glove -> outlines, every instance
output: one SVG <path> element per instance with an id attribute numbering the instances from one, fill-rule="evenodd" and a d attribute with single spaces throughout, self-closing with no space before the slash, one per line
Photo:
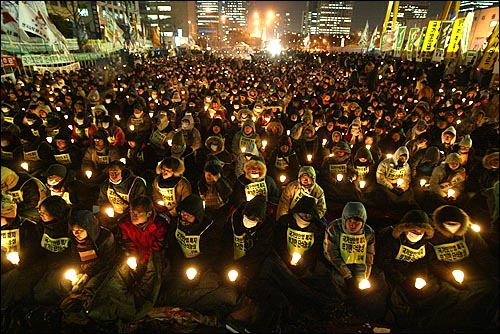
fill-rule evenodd
<path id="1" fill-rule="evenodd" d="M 394 187 L 392 190 L 392 192 L 398 196 L 399 196 L 404 193 L 404 190 L 403 189 L 398 187 Z"/>
<path id="2" fill-rule="evenodd" d="M 86 274 L 80 274 L 78 281 L 75 284 L 72 288 L 72 292 L 76 292 L 80 291 L 84 287 L 87 282 L 89 278 L 90 277 Z"/>

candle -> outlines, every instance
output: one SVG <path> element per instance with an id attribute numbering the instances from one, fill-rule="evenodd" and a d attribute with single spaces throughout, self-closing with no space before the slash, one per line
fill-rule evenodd
<path id="1" fill-rule="evenodd" d="M 426 284 L 426 281 L 422 278 L 418 277 L 417 279 L 416 277 L 415 284 L 415 288 L 419 289 L 419 290 L 423 288 Z"/>
<path id="2" fill-rule="evenodd" d="M 137 259 L 134 257 L 129 257 L 127 260 L 127 264 L 131 269 L 135 270 L 137 267 Z"/>
<path id="3" fill-rule="evenodd" d="M 228 272 L 228 277 L 231 282 L 237 281 L 236 280 L 238 276 L 238 272 L 235 270 L 233 269 Z"/>
<path id="4" fill-rule="evenodd" d="M 296 266 L 298 262 L 301 258 L 301 254 L 297 253 L 299 252 L 295 252 L 292 254 L 292 258 L 290 262 L 292 264 L 290 265 Z"/>
<path id="5" fill-rule="evenodd" d="M 362 179 L 359 183 L 361 189 L 363 189 L 365 187 L 366 183 L 367 182 L 363 180 Z"/>
<path id="6" fill-rule="evenodd" d="M 197 274 L 197 270 L 195 268 L 191 267 L 186 270 L 186 275 L 189 280 L 193 280 L 196 276 Z"/>

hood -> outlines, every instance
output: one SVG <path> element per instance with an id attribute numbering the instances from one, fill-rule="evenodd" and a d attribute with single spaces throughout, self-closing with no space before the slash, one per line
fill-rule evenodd
<path id="1" fill-rule="evenodd" d="M 242 123 L 241 130 L 242 136 L 243 134 L 243 130 L 245 126 L 250 126 L 253 130 L 252 135 L 256 133 L 255 124 L 252 119 L 247 119 Z"/>
<path id="2" fill-rule="evenodd" d="M 248 217 L 257 217 L 262 222 L 265 220 L 267 207 L 266 202 L 265 196 L 263 195 L 257 195 L 252 199 L 248 202 L 245 205 L 242 211 L 242 214 L 247 216 Z"/>
<path id="3" fill-rule="evenodd" d="M 12 170 L 6 167 L 2 166 L 1 169 L 1 188 L 2 192 L 4 192 L 9 190 L 15 187 L 18 182 L 19 178 L 19 176 Z"/>
<path id="4" fill-rule="evenodd" d="M 432 238 L 434 234 L 434 230 L 430 222 L 430 220 L 426 212 L 421 210 L 411 210 L 405 214 L 400 223 L 395 226 L 392 232 L 392 236 L 395 238 L 399 238 L 402 233 L 409 231 L 415 228 L 421 228 L 425 230 L 424 234 L 424 238 L 428 239 Z"/>
<path id="5" fill-rule="evenodd" d="M 92 211 L 86 210 L 76 210 L 71 213 L 71 217 L 69 221 L 69 226 L 70 228 L 76 225 L 80 226 L 87 231 L 88 237 L 91 241 L 95 242 L 99 236 L 100 229 L 99 228 L 99 220 L 93 215 Z"/>
<path id="6" fill-rule="evenodd" d="M 402 154 L 406 154 L 409 160 L 410 156 L 409 151 L 407 147 L 405 146 L 400 146 L 395 152 L 392 157 L 393 162 L 396 164 L 398 163 L 399 158 Z"/>
<path id="7" fill-rule="evenodd" d="M 450 126 L 444 130 L 441 135 L 441 142 L 444 142 L 444 134 L 447 132 L 452 133 L 454 135 L 452 139 L 451 140 L 450 145 L 453 145 L 455 143 L 457 135 L 456 130 L 454 127 L 455 126 Z"/>
<path id="8" fill-rule="evenodd" d="M 159 165 L 157 167 L 157 174 L 161 174 L 161 168 L 164 167 L 171 168 L 175 177 L 183 176 L 182 175 L 185 170 L 185 166 L 183 161 L 181 159 L 171 156 L 163 159 Z"/>
<path id="9" fill-rule="evenodd" d="M 303 166 L 299 169 L 298 178 L 299 180 L 302 175 L 306 174 L 316 182 L 316 172 L 313 166 Z"/>
<path id="10" fill-rule="evenodd" d="M 434 164 L 438 163 L 441 159 L 439 148 L 435 146 L 431 146 L 426 149 L 423 159 L 423 162 L 430 162 Z"/>
<path id="11" fill-rule="evenodd" d="M 470 218 L 464 210 L 460 208 L 453 205 L 444 205 L 439 207 L 433 212 L 433 216 L 432 223 L 434 228 L 446 237 L 450 237 L 454 236 L 444 227 L 443 223 L 447 221 L 451 221 L 460 222 L 461 226 L 459 230 L 453 235 L 457 236 L 464 236 L 471 223 Z"/>
<path id="12" fill-rule="evenodd" d="M 189 126 L 187 130 L 191 130 L 193 129 L 195 124 L 194 123 L 194 119 L 191 113 L 186 113 L 182 119 L 181 118 L 181 123 L 182 125 L 182 121 L 189 121 Z"/>
<path id="13" fill-rule="evenodd" d="M 203 223 L 204 214 L 203 201 L 200 196 L 194 194 L 190 194 L 183 200 L 177 205 L 176 211 L 179 212 L 184 211 L 195 216 L 198 223 Z"/>
<path id="14" fill-rule="evenodd" d="M 369 161 L 366 162 L 370 163 L 373 162 L 373 157 L 370 150 L 365 146 L 363 144 L 356 152 L 353 161 L 357 161 L 361 158 L 365 158 Z"/>
<path id="15" fill-rule="evenodd" d="M 305 123 L 305 119 L 308 118 L 310 119 L 310 123 L 308 124 L 314 124 L 313 121 L 313 116 L 311 112 L 304 112 L 304 113 L 301 118 L 302 123 Z"/>
<path id="16" fill-rule="evenodd" d="M 251 173 L 249 172 L 253 169 L 257 168 L 259 171 L 259 176 L 258 181 L 260 181 L 264 179 L 266 175 L 267 171 L 267 168 L 265 163 L 258 159 L 252 159 L 250 160 L 245 162 L 243 166 L 244 174 L 245 172 L 245 177 L 250 180 L 252 180 Z"/>
<path id="17" fill-rule="evenodd" d="M 205 141 L 205 147 L 210 153 L 215 155 L 225 150 L 224 140 L 222 137 L 218 136 L 209 136 Z M 218 146 L 217 147 L 216 151 L 212 150 L 212 145 Z"/>
<path id="18" fill-rule="evenodd" d="M 308 196 L 302 196 L 298 201 L 292 209 L 290 209 L 290 213 L 306 213 L 312 215 L 313 218 L 317 220 L 321 220 L 320 219 L 317 209 L 317 205 L 316 204 L 317 200 L 315 198 Z"/>
<path id="19" fill-rule="evenodd" d="M 350 218 L 352 217 L 356 217 L 360 218 L 363 222 L 363 224 L 365 224 L 367 219 L 367 214 L 366 210 L 364 206 L 361 202 L 349 202 L 343 207 L 342 218 L 343 225 L 345 228 L 345 221 Z"/>
<path id="20" fill-rule="evenodd" d="M 278 129 L 277 133 L 279 137 L 280 136 L 284 133 L 284 127 L 281 123 L 280 121 L 274 120 L 273 119 L 266 127 L 266 133 L 269 134 L 273 134 L 273 129 L 276 128 Z"/>
<path id="21" fill-rule="evenodd" d="M 341 151 L 343 151 L 347 154 L 345 155 L 350 155 L 351 153 L 351 149 L 350 145 L 346 142 L 342 140 L 332 146 L 331 150 L 334 155 L 338 152 Z"/>

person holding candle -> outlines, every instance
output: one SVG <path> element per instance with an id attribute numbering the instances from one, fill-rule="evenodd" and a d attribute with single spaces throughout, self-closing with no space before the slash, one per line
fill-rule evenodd
<path id="1" fill-rule="evenodd" d="M 108 171 L 109 177 L 101 186 L 97 202 L 99 209 L 97 216 L 103 225 L 109 229 L 116 234 L 116 221 L 125 213 L 129 210 L 130 203 L 134 198 L 145 195 L 147 189 L 146 181 L 141 177 L 136 175 L 122 162 L 118 160 L 110 163 Z"/>
<path id="2" fill-rule="evenodd" d="M 327 209 L 324 190 L 316 181 L 316 170 L 311 166 L 304 166 L 299 169 L 297 178 L 289 183 L 282 192 L 279 201 L 276 216 L 276 220 L 280 220 L 280 217 L 290 212 L 302 197 L 307 196 L 312 197 L 315 201 L 315 205 L 320 219 L 324 223 L 325 219 L 324 219 Z"/>
<path id="3" fill-rule="evenodd" d="M 167 231 L 167 239 L 168 249 L 167 254 L 170 267 L 162 286 L 156 306 L 172 306 L 193 309 L 206 315 L 214 315 L 223 319 L 230 308 L 234 307 L 238 298 L 238 293 L 234 285 L 224 283 L 224 278 L 218 270 L 219 255 L 222 249 L 222 227 L 217 224 L 212 217 L 206 216 L 202 198 L 196 194 L 191 194 L 180 202 L 177 209 L 180 214 L 172 218 Z"/>
<path id="4" fill-rule="evenodd" d="M 1 189 L 3 194 L 10 194 L 16 203 L 19 216 L 39 222 L 40 218 L 38 208 L 41 202 L 50 195 L 49 191 L 40 179 L 32 176 L 25 172 L 16 172 L 5 166 L 1 166 Z"/>
<path id="5" fill-rule="evenodd" d="M 86 315 L 83 305 L 89 301 L 110 270 L 115 266 L 117 260 L 118 248 L 113 233 L 105 227 L 101 226 L 99 221 L 91 211 L 87 210 L 73 210 L 69 219 L 70 239 L 70 246 L 72 251 L 74 266 L 67 270 L 67 275 L 72 282 L 71 292 L 64 298 L 60 305 L 63 315 L 63 322 L 67 325 L 88 325 L 89 319 Z M 75 275 L 69 273 L 72 269 Z"/>
<path id="6" fill-rule="evenodd" d="M 429 260 L 433 250 L 428 240 L 434 236 L 434 231 L 429 217 L 425 211 L 419 210 L 409 210 L 398 223 L 383 228 L 377 235 L 375 266 L 383 271 L 388 290 L 386 319 L 400 330 L 417 330 L 434 329 L 442 319 L 442 314 L 456 299 L 442 288 L 437 279 L 429 268 Z"/>
<path id="7" fill-rule="evenodd" d="M 343 209 L 341 218 L 334 219 L 327 226 L 323 246 L 323 253 L 329 264 L 332 287 L 333 294 L 343 301 L 348 302 L 353 306 L 360 302 L 359 298 L 366 294 L 359 285 L 362 281 L 370 279 L 375 255 L 375 232 L 372 227 L 366 223 L 368 217 L 364 205 L 360 202 L 348 202 Z"/>
<path id="8" fill-rule="evenodd" d="M 90 301 L 84 305 L 87 316 L 94 322 L 99 324 L 110 332 L 117 332 L 118 322 L 131 322 L 143 318 L 154 306 L 158 298 L 160 289 L 168 266 L 168 262 L 166 254 L 166 235 L 169 222 L 168 218 L 154 209 L 153 201 L 147 196 L 139 196 L 130 201 L 130 209 L 118 222 L 119 231 L 116 238 L 119 247 L 118 260 L 94 293 Z"/>
<path id="9" fill-rule="evenodd" d="M 190 181 L 183 176 L 185 170 L 185 166 L 183 161 L 177 158 L 169 156 L 163 159 L 157 167 L 157 171 L 158 175 L 154 178 L 152 186 L 152 196 L 156 210 L 172 217 L 178 214 L 176 210 L 177 205 L 185 198 L 192 193 L 192 187 Z"/>
<path id="10" fill-rule="evenodd" d="M 410 187 L 412 177 L 410 165 L 408 164 L 409 152 L 407 146 L 400 146 L 391 157 L 386 158 L 379 163 L 377 167 L 376 178 L 378 186 L 376 199 L 378 197 L 377 206 L 392 210 L 396 215 L 401 213 L 401 216 L 409 209 L 418 207 L 413 191 Z"/>
<path id="11" fill-rule="evenodd" d="M 445 161 L 433 168 L 431 176 L 429 180 L 429 185 L 430 199 L 427 204 L 429 205 L 431 212 L 439 206 L 445 204 L 453 204 L 459 206 L 464 205 L 468 198 L 465 187 L 467 177 L 467 173 L 464 167 L 461 167 L 461 161 L 460 154 L 455 152 L 447 154 Z"/>
<path id="12" fill-rule="evenodd" d="M 443 205 L 434 210 L 432 217 L 432 222 L 435 232 L 433 237 L 429 241 L 433 249 L 432 256 L 431 269 L 446 287 L 454 292 L 458 299 L 453 305 L 450 317 L 442 316 L 442 321 L 449 320 L 453 329 L 463 331 L 485 331 L 498 329 L 499 295 L 499 258 L 493 256 L 487 243 L 480 234 L 471 228 L 472 223 L 468 214 L 460 208 L 454 205 Z"/>

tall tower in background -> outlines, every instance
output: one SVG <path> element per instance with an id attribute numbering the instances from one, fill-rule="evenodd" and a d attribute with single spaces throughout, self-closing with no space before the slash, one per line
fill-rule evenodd
<path id="1" fill-rule="evenodd" d="M 338 35 L 349 35 L 351 30 L 354 1 L 307 1 L 306 5 L 306 9 L 304 12 L 302 34 L 307 35 L 307 33 L 315 34 Z"/>

